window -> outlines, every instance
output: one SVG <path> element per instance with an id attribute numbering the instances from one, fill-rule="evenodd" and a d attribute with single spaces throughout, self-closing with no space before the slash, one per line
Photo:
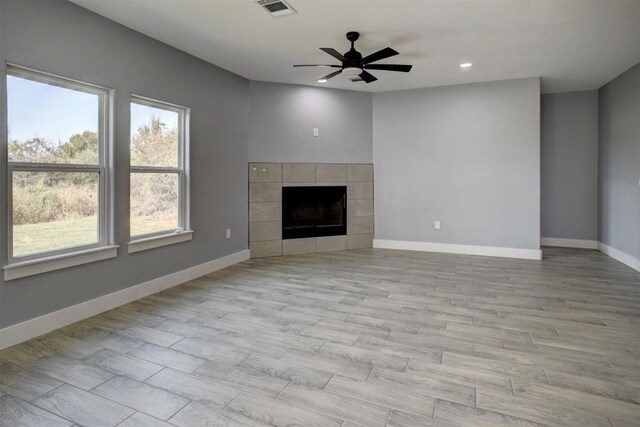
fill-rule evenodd
<path id="1" fill-rule="evenodd" d="M 110 243 L 110 231 L 108 189 L 109 152 L 108 148 L 109 90 L 102 88 L 14 66 L 7 66 L 7 112 L 9 231 L 8 253 L 10 265 L 105 247 Z"/>
<path id="2" fill-rule="evenodd" d="M 132 241 L 165 236 L 188 233 L 188 178 L 187 173 L 188 143 L 187 131 L 189 109 L 140 97 L 132 96 L 131 101 L 130 180 L 130 234 Z"/>

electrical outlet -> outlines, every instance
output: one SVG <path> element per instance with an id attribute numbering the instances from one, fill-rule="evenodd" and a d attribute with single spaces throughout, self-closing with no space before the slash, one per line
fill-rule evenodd
<path id="1" fill-rule="evenodd" d="M 318 137 L 319 135 L 319 129 L 317 128 L 313 128 L 313 135 L 314 137 Z"/>
<path id="2" fill-rule="evenodd" d="M 230 229 L 226 229 L 226 239 L 230 239 L 231 237 L 231 229 L 229 228 Z"/>
<path id="3" fill-rule="evenodd" d="M 440 221 L 435 221 L 434 224 L 434 229 L 439 230 L 441 227 Z"/>

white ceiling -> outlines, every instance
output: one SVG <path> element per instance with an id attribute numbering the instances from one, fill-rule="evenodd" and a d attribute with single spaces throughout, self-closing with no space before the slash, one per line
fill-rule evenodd
<path id="1" fill-rule="evenodd" d="M 274 19 L 252 0 L 71 0 L 76 3 L 122 24 L 249 79 L 376 92 L 535 76 L 542 76 L 543 92 L 558 92 L 598 88 L 640 60 L 640 0 L 338 0 L 288 0 L 297 14 Z M 354 83 L 339 75 L 323 85 L 315 80 L 330 72 L 327 68 L 292 68 L 292 64 L 339 62 L 317 48 L 330 46 L 343 53 L 350 47 L 344 33 L 353 30 L 362 33 L 356 47 L 364 56 L 389 45 L 401 54 L 380 62 L 414 64 L 410 74 L 380 71 L 372 72 L 380 79 L 372 84 Z M 474 65 L 463 72 L 458 65 L 467 60 Z"/>

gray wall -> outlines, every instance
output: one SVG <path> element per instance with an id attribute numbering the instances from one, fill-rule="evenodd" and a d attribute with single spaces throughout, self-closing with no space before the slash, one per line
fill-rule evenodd
<path id="1" fill-rule="evenodd" d="M 599 89 L 599 109 L 598 132 L 599 136 L 598 189 L 598 236 L 600 241 L 640 260 L 640 85 L 640 63 L 630 69 Z"/>
<path id="2" fill-rule="evenodd" d="M 543 237 L 591 240 L 597 240 L 597 174 L 598 136 L 598 95 L 596 90 L 543 95 L 541 101 L 541 225 Z"/>
<path id="3" fill-rule="evenodd" d="M 386 239 L 535 249 L 539 248 L 540 228 L 540 85 L 538 77 L 514 80 L 375 94 L 373 100 L 373 142 L 375 173 L 375 239 Z M 434 230 L 434 220 L 441 220 L 441 230 Z"/>
<path id="4" fill-rule="evenodd" d="M 4 327 L 229 254 L 247 249 L 247 183 L 249 84 L 247 80 L 193 57 L 67 2 L 0 1 L 2 51 L 0 55 L 2 68 L 7 61 L 115 89 L 115 242 L 121 245 L 117 258 L 0 284 L 1 294 L 0 326 Z M 126 249 L 128 238 L 128 183 L 129 97 L 131 93 L 142 95 L 191 107 L 191 223 L 195 232 L 193 241 L 129 255 Z M 6 264 L 5 186 L 0 184 L 0 235 L 4 238 L 0 248 L 0 264 Z M 0 176 L 5 176 L 6 144 L 0 144 Z M 232 239 L 225 240 L 225 228 L 232 228 Z M 6 135 L 5 114 L 0 114 L 3 118 L 1 134 Z M 4 99 L 5 83 L 3 78 L 0 99 Z"/>
<path id="5" fill-rule="evenodd" d="M 251 81 L 250 86 L 250 101 L 251 117 L 249 131 L 249 161 L 254 162 L 306 163 L 372 163 L 372 95 L 367 93 L 294 85 Z M 313 128 L 319 128 L 319 137 L 313 137 Z"/>

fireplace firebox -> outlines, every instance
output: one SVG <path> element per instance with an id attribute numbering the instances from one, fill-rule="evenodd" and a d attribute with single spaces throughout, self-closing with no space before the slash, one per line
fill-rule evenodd
<path id="1" fill-rule="evenodd" d="M 307 186 L 303 187 L 282 187 L 282 239 L 290 239 L 342 235 L 346 235 L 347 229 L 347 209 L 346 186 Z"/>

